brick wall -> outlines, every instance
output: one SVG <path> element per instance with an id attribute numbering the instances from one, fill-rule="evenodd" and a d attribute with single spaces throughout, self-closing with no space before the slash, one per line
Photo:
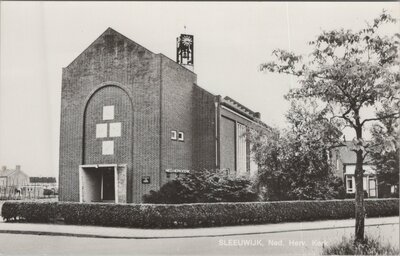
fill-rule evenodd
<path id="1" fill-rule="evenodd" d="M 215 103 L 217 97 L 198 86 L 196 84 L 193 89 L 193 169 L 216 169 L 216 129 L 215 124 L 216 112 Z"/>
<path id="2" fill-rule="evenodd" d="M 97 202 L 101 200 L 101 175 L 97 169 L 91 168 L 89 168 L 82 171 L 82 183 L 85 190 L 85 192 L 82 197 L 83 201 L 86 202 Z"/>
<path id="3" fill-rule="evenodd" d="M 162 104 L 161 129 L 162 133 L 161 152 L 161 183 L 163 184 L 168 181 L 165 169 L 192 169 L 193 127 L 192 121 L 193 111 L 193 101 L 192 97 L 194 84 L 196 81 L 196 75 L 168 58 L 160 54 L 162 75 L 161 80 L 162 86 L 161 90 L 162 94 L 161 100 Z M 184 141 L 175 140 L 171 140 L 171 131 L 184 132 Z"/>
<path id="4" fill-rule="evenodd" d="M 150 190 L 158 188 L 159 178 L 160 157 L 159 153 L 160 141 L 160 127 L 159 123 L 160 117 L 160 58 L 151 52 L 115 31 L 109 28 L 67 67 L 63 69 L 61 113 L 60 148 L 60 165 L 59 169 L 60 193 L 60 201 L 79 201 L 79 191 L 78 166 L 84 163 L 83 146 L 84 109 L 88 100 L 93 93 L 104 85 L 115 85 L 124 90 L 131 101 L 133 106 L 133 131 L 132 170 L 127 170 L 133 174 L 128 179 L 128 186 L 133 188 L 128 197 L 128 201 L 139 202 L 143 194 Z M 152 177 L 152 184 L 146 185 L 141 183 L 141 177 L 144 175 Z"/>
<path id="5" fill-rule="evenodd" d="M 118 174 L 118 202 L 121 203 L 126 203 L 127 201 L 127 167 L 125 166 L 118 166 L 117 170 Z"/>

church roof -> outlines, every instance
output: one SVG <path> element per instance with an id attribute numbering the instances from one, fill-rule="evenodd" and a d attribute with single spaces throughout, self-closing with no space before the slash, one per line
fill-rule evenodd
<path id="1" fill-rule="evenodd" d="M 173 63 L 174 63 L 178 66 L 183 68 L 184 70 L 195 74 L 194 72 L 184 67 L 168 57 L 160 53 L 156 54 L 139 44 L 110 27 L 109 27 L 95 40 L 83 51 L 66 67 L 69 67 L 79 60 L 80 56 L 84 55 L 90 48 L 95 46 L 98 42 L 108 35 L 115 35 L 120 38 L 122 38 L 128 42 L 135 45 L 140 47 L 144 50 L 151 54 L 158 55 L 168 59 Z M 227 96 L 221 100 L 221 104 L 247 117 L 253 121 L 267 128 L 271 128 L 268 126 L 260 120 L 260 114 L 251 110 L 238 102 Z M 196 84 L 196 86 L 201 87 Z M 205 90 L 204 88 L 201 89 Z"/>
<path id="2" fill-rule="evenodd" d="M 109 35 L 113 34 L 123 38 L 128 41 L 128 42 L 136 45 L 142 48 L 149 53 L 154 54 L 156 54 L 141 45 L 137 43 L 131 39 L 127 37 L 110 27 L 109 27 L 98 37 L 75 58 L 67 67 L 71 66 L 72 64 L 90 48 L 94 46 L 97 42 L 107 35 Z"/>

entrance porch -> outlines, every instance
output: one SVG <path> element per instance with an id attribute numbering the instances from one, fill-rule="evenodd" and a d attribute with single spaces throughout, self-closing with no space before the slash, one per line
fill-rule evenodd
<path id="1" fill-rule="evenodd" d="M 127 165 L 122 165 L 112 164 L 110 165 L 101 164 L 97 165 L 79 165 L 79 196 L 80 202 L 93 202 L 122 203 L 126 203 L 126 179 Z"/>

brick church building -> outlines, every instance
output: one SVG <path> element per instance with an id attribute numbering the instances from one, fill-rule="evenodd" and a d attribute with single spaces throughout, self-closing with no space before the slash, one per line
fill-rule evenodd
<path id="1" fill-rule="evenodd" d="M 177 41 L 177 63 L 162 54 L 156 54 L 143 47 L 112 29 L 108 29 L 62 71 L 61 130 L 60 135 L 59 190 L 60 201 L 93 202 L 140 203 L 143 195 L 152 190 L 157 190 L 164 184 L 177 176 L 198 169 L 226 169 L 239 175 L 252 175 L 258 170 L 251 157 L 249 143 L 246 139 L 246 131 L 254 127 L 269 128 L 260 119 L 260 114 L 252 111 L 231 98 L 211 94 L 196 84 L 196 75 L 193 71 L 193 36 L 181 35 Z"/>

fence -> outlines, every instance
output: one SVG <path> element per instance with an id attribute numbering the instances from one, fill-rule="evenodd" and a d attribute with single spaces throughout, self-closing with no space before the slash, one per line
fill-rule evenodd
<path id="1" fill-rule="evenodd" d="M 46 188 L 41 186 L 27 185 L 22 187 L 12 186 L 0 186 L 0 200 L 15 200 L 36 199 L 49 198 L 53 198 L 57 196 L 57 189 L 55 188 Z"/>

